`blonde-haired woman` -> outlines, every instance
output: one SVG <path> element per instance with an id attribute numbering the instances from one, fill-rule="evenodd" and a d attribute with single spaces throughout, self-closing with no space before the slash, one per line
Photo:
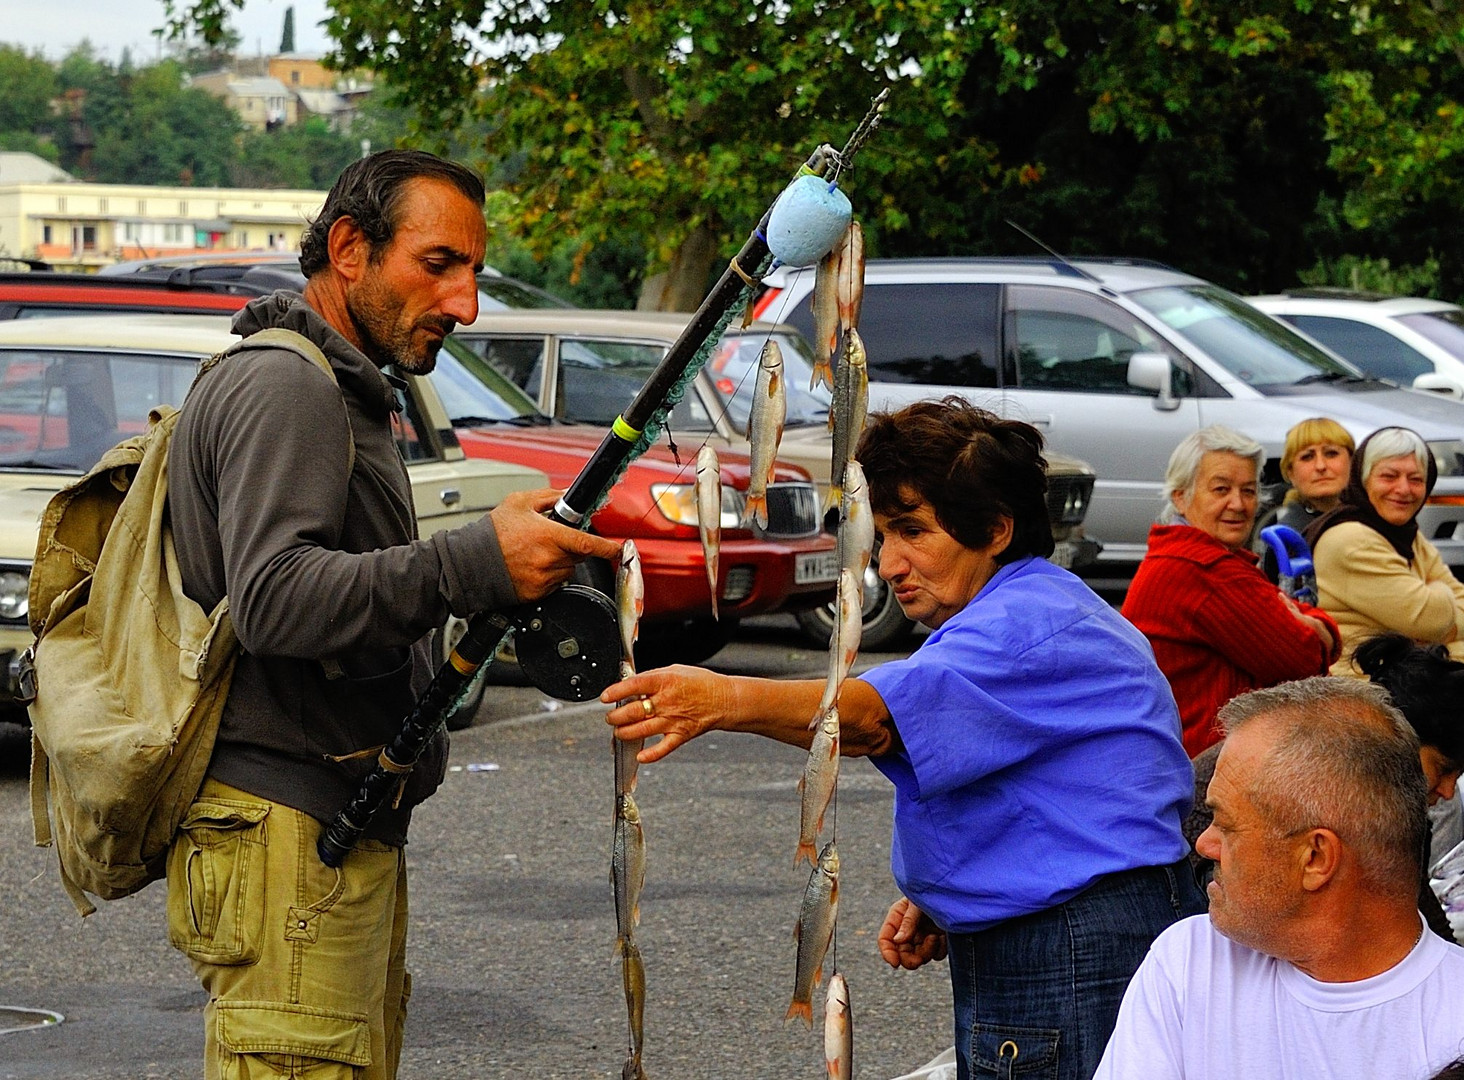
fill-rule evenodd
<path id="1" fill-rule="evenodd" d="M 1335 508 L 1347 483 L 1355 444 L 1353 438 L 1341 424 L 1331 418 L 1317 417 L 1301 421 L 1288 431 L 1280 464 L 1281 474 L 1290 487 L 1274 521 L 1302 532 L 1323 514 Z"/>

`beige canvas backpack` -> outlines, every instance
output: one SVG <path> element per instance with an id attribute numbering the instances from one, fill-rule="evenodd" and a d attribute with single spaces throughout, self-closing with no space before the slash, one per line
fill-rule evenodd
<path id="1" fill-rule="evenodd" d="M 105 453 L 88 474 L 52 497 L 43 515 L 29 591 L 30 626 L 38 639 L 28 654 L 33 667 L 31 799 L 35 842 L 56 847 L 63 886 L 83 917 L 96 910 L 86 893 L 109 900 L 132 894 L 162 876 L 173 835 L 204 780 L 238 652 L 227 597 L 208 613 L 184 593 L 166 506 L 168 449 L 180 413 L 166 404 L 151 411 L 147 432 L 124 441 Z M 251 336 L 201 365 L 199 377 L 222 358 L 254 347 L 295 351 L 336 381 L 328 360 L 311 341 L 291 331 L 271 328 Z"/>

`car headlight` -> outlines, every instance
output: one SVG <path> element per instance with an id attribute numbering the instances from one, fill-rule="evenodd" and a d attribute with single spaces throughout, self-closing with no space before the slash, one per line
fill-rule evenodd
<path id="1" fill-rule="evenodd" d="M 0 570 L 0 622 L 24 622 L 28 614 L 28 597 L 29 583 L 28 576 L 25 572 L 13 569 Z"/>
<path id="2" fill-rule="evenodd" d="M 1464 476 L 1464 440 L 1444 440 L 1426 443 L 1436 460 L 1439 476 Z"/>
<path id="3" fill-rule="evenodd" d="M 653 484 L 650 489 L 656 505 L 665 518 L 677 524 L 697 527 L 699 523 L 695 486 L 680 484 Z M 745 494 L 737 489 L 724 485 L 721 490 L 720 527 L 726 529 L 740 528 L 745 508 Z"/>

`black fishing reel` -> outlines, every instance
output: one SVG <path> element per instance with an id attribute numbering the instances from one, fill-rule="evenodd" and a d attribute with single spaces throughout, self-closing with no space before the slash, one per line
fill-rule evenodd
<path id="1" fill-rule="evenodd" d="M 519 667 L 532 684 L 549 696 L 566 701 L 580 702 L 596 699 L 602 691 L 618 680 L 622 651 L 615 605 L 601 591 L 571 582 L 535 602 L 509 611 L 515 629 L 514 640 Z"/>

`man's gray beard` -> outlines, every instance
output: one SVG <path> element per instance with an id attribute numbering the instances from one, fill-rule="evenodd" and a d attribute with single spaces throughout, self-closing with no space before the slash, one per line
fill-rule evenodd
<path id="1" fill-rule="evenodd" d="M 362 306 L 355 297 L 349 294 L 346 298 L 346 309 L 362 345 L 362 351 L 371 361 L 379 366 L 393 365 L 402 373 L 414 375 L 428 375 L 435 369 L 437 356 L 441 346 L 441 342 L 432 342 L 425 354 L 414 354 L 410 351 L 411 335 L 409 331 L 405 345 L 384 343 L 371 329 L 372 317 L 363 313 Z"/>

